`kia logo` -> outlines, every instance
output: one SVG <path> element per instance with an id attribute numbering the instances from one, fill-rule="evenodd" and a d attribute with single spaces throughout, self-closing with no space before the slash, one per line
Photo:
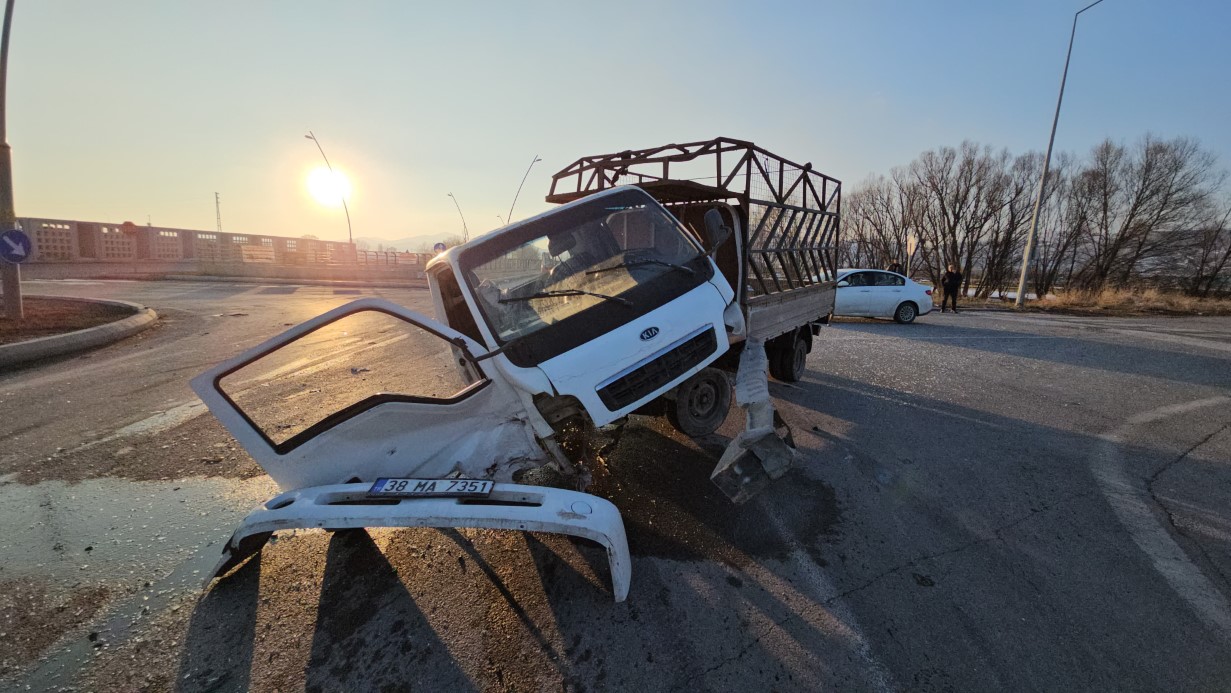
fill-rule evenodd
<path id="1" fill-rule="evenodd" d="M 649 327 L 640 333 L 640 339 L 643 341 L 647 341 L 652 339 L 658 335 L 660 330 L 656 327 Z"/>

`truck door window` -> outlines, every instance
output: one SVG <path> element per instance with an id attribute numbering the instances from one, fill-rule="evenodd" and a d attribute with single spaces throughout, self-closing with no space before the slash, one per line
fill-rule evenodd
<path id="1" fill-rule="evenodd" d="M 457 367 L 455 348 L 448 340 L 391 314 L 375 310 L 366 310 L 348 315 L 301 336 L 223 376 L 219 381 L 220 392 L 275 446 L 292 447 L 345 418 L 385 402 L 401 401 L 449 403 L 463 396 L 482 379 L 476 371 Z"/>

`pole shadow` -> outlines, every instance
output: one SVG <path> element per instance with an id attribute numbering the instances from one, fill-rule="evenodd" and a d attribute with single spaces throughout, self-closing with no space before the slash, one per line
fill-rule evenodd
<path id="1" fill-rule="evenodd" d="M 221 691 L 243 691 L 249 688 L 254 645 L 257 609 L 260 587 L 261 556 L 259 552 L 230 575 L 216 583 L 210 591 L 197 605 L 190 620 L 176 682 L 177 690 L 187 693 Z"/>

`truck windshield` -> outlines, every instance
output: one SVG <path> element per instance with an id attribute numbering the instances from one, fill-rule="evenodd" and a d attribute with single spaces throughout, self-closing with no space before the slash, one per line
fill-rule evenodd
<path id="1" fill-rule="evenodd" d="M 705 256 L 672 216 L 641 191 L 631 190 L 560 210 L 566 214 L 544 216 L 502 248 L 484 253 L 478 245 L 480 262 L 466 268 L 475 293 L 494 333 L 501 342 L 523 337 L 606 303 L 611 311 L 629 311 L 628 320 L 636 312 L 639 289 L 669 274 L 698 275 L 697 259 Z M 500 235 L 490 243 L 505 241 Z"/>

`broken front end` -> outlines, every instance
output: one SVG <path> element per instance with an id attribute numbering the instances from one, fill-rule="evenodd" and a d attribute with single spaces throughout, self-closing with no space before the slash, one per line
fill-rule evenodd
<path id="1" fill-rule="evenodd" d="M 475 358 L 485 349 L 454 329 L 383 299 L 365 298 L 322 314 L 196 377 L 191 386 L 221 422 L 284 492 L 255 509 L 228 540 L 211 580 L 260 550 L 273 531 L 306 528 L 333 530 L 368 527 L 466 527 L 556 532 L 593 540 L 607 548 L 616 601 L 626 598 L 632 571 L 622 519 L 610 501 L 576 491 L 514 483 L 525 471 L 558 464 L 556 455 L 539 443 L 533 419 L 540 417 L 490 363 Z"/>

